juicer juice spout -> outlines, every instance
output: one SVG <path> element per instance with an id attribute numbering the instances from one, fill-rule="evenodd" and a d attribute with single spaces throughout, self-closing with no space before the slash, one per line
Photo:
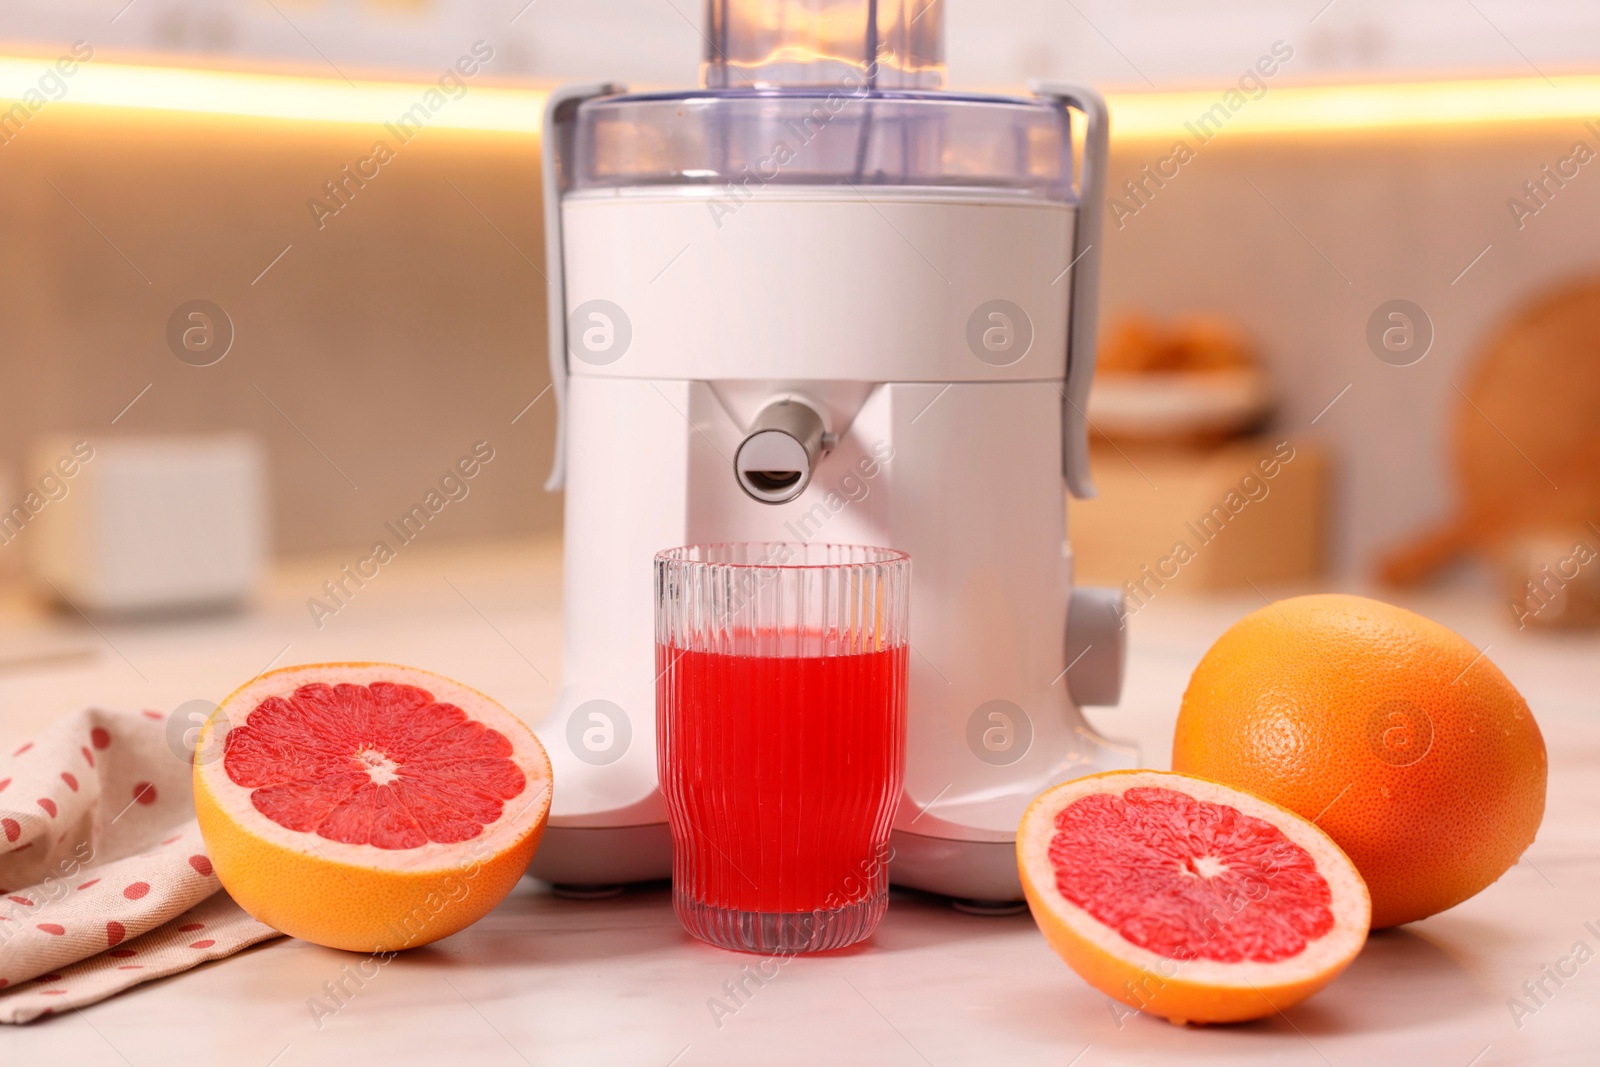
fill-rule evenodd
<path id="1" fill-rule="evenodd" d="M 821 415 L 808 404 L 795 399 L 782 399 L 766 405 L 756 417 L 750 431 L 741 443 L 734 457 L 735 475 L 741 488 L 753 499 L 765 504 L 782 504 L 799 497 L 809 485 L 817 462 L 827 450 L 828 439 Z"/>

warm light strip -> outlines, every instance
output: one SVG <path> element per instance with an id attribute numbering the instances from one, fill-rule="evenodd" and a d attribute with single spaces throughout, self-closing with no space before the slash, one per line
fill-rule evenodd
<path id="1" fill-rule="evenodd" d="M 1220 125 L 1231 134 L 1374 130 L 1498 123 L 1600 119 L 1600 76 L 1584 75 L 1552 78 L 1512 78 L 1362 85 L 1275 87 L 1210 124 L 1208 135 Z M 347 81 L 331 78 L 133 65 L 90 60 L 65 80 L 65 95 L 46 107 L 82 105 L 308 121 L 377 124 L 393 122 L 413 108 L 434 85 L 429 82 Z M 1201 117 L 1226 101 L 1226 89 L 1178 92 L 1111 93 L 1112 135 L 1120 140 L 1194 138 Z M 546 92 L 478 86 L 467 80 L 468 91 L 430 114 L 428 126 L 467 130 L 538 133 Z M 8 107 L 50 74 L 52 61 L 45 58 L 0 58 L 0 99 Z"/>
<path id="2" fill-rule="evenodd" d="M 1551 78 L 1517 78 L 1362 85 L 1271 87 L 1259 99 L 1248 99 L 1224 118 L 1219 114 L 1203 132 L 1207 140 L 1220 125 L 1229 135 L 1397 129 L 1502 123 L 1600 119 L 1600 76 L 1572 76 Z M 1114 94 L 1109 100 L 1115 139 L 1163 139 L 1181 137 L 1194 142 L 1200 118 L 1224 101 L 1226 90 L 1214 91 Z"/>
<path id="3" fill-rule="evenodd" d="M 119 64 L 93 60 L 80 64 L 70 78 L 53 75 L 53 60 L 42 58 L 0 58 L 0 99 L 8 109 L 30 89 L 42 89 L 45 97 L 61 94 L 44 107 L 95 106 L 308 121 L 374 124 L 393 123 L 420 103 L 436 83 L 420 80 L 416 82 L 344 81 L 339 79 Z M 428 114 L 427 126 L 466 130 L 538 133 L 546 94 L 542 92 L 475 85 L 472 79 L 462 79 L 467 89 Z"/>

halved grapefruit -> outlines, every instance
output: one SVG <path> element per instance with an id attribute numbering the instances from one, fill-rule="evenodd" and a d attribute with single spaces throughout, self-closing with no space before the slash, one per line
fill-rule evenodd
<path id="1" fill-rule="evenodd" d="M 1036 799 L 1024 814 L 1016 837 L 1021 880 L 1032 914 L 1051 947 L 1093 987 L 1133 1008 L 1181 1023 L 1231 1023 L 1270 1015 L 1320 990 L 1352 961 L 1366 941 L 1370 916 L 1369 892 L 1352 863 L 1329 837 L 1311 823 L 1284 809 L 1236 790 L 1191 776 L 1151 771 L 1117 771 L 1093 775 L 1054 787 Z"/>
<path id="2" fill-rule="evenodd" d="M 476 922 L 504 898 L 524 872 L 542 836 L 550 806 L 551 767 L 542 745 L 526 726 L 492 699 L 447 678 L 412 668 L 378 663 L 332 663 L 283 668 L 256 678 L 226 698 L 203 730 L 195 751 L 194 788 L 198 819 L 216 874 L 233 898 L 256 919 L 286 933 L 325 946 L 364 952 L 391 952 L 432 942 Z"/>

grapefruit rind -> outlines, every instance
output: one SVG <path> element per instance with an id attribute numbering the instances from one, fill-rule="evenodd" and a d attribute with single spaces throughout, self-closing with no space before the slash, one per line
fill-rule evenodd
<path id="1" fill-rule="evenodd" d="M 1316 594 L 1277 601 L 1238 620 L 1205 652 L 1185 691 L 1173 733 L 1172 769 L 1226 783 L 1316 819 L 1358 866 L 1373 897 L 1373 929 L 1387 928 L 1435 915 L 1479 893 L 1511 869 L 1535 839 L 1547 801 L 1548 759 L 1544 738 L 1525 698 L 1486 654 L 1463 636 L 1424 616 L 1380 601 L 1346 594 Z"/>
<path id="2" fill-rule="evenodd" d="M 1164 771 L 1111 771 L 1064 783 L 1037 797 L 1023 815 L 1017 837 L 1019 872 L 1029 908 L 1051 948 L 1095 989 L 1133 1008 L 1180 1023 L 1240 1022 L 1271 1015 L 1316 993 L 1348 966 L 1364 945 L 1370 921 L 1370 901 L 1364 881 L 1337 845 L 1317 827 L 1293 813 L 1245 793 L 1202 779 Z M 1178 960 L 1136 945 L 1061 895 L 1049 855 L 1057 814 L 1078 799 L 1097 793 L 1120 794 L 1141 787 L 1175 790 L 1209 803 L 1224 804 L 1275 825 L 1290 841 L 1312 855 L 1331 892 L 1332 930 L 1289 959 L 1266 963 L 1230 963 L 1204 959 Z"/>
<path id="3" fill-rule="evenodd" d="M 336 841 L 283 827 L 254 808 L 250 789 L 235 784 L 227 774 L 223 757 L 195 764 L 193 777 L 197 818 L 216 874 L 235 901 L 257 920 L 290 935 L 325 946 L 361 952 L 391 952 L 426 944 L 462 930 L 484 916 L 510 892 L 525 871 L 543 835 L 551 800 L 551 766 L 541 743 L 522 722 L 486 695 L 442 676 L 404 666 L 376 663 L 338 663 L 285 667 L 257 677 L 227 697 L 201 732 L 196 752 L 222 752 L 228 731 L 246 724 L 250 711 L 270 696 L 288 697 L 301 686 L 316 682 L 368 685 L 379 680 L 417 686 L 431 693 L 436 702 L 453 704 L 511 741 L 511 759 L 524 774 L 527 785 L 477 837 L 451 845 L 430 841 L 413 849 L 393 850 Z"/>

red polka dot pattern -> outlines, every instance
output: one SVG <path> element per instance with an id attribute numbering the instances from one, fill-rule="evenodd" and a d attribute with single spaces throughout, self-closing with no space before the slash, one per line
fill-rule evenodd
<path id="1" fill-rule="evenodd" d="M 274 935 L 217 894 L 216 873 L 195 826 L 180 780 L 166 778 L 165 714 L 82 709 L 24 745 L 21 739 L 0 752 L 0 976 L 0 1023 L 24 1022 L 73 1005 L 85 1005 L 150 978 L 186 968 Z M 125 777 L 102 759 L 112 748 L 130 763 Z M 31 847 L 39 864 L 20 864 L 9 856 Z M 42 878 L 55 889 L 24 889 Z M 0 1052 L 0 1067 L 11 1067 L 11 1059 Z"/>

